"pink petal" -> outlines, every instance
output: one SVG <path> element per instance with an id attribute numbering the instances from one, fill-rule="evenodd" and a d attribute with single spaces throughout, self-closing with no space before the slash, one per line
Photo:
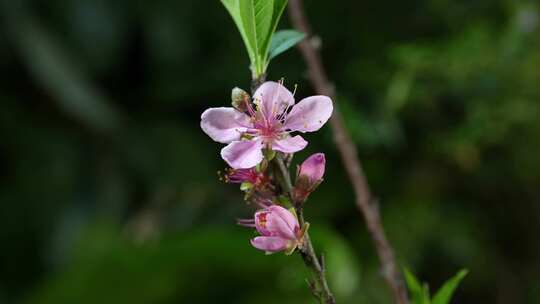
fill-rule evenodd
<path id="1" fill-rule="evenodd" d="M 317 131 L 319 129 L 325 124 L 332 114 L 333 109 L 332 100 L 326 96 L 318 95 L 306 98 L 302 100 L 293 107 L 291 111 L 287 116 L 284 128 L 292 131 L 309 132 Z"/>
<path id="2" fill-rule="evenodd" d="M 285 250 L 288 246 L 288 240 L 278 237 L 259 236 L 251 240 L 251 244 L 256 248 L 267 252 L 276 252 Z"/>
<path id="3" fill-rule="evenodd" d="M 325 170 L 325 155 L 322 153 L 316 153 L 307 158 L 301 165 L 299 171 L 299 176 L 303 176 L 307 177 L 309 181 L 313 182 L 319 182 L 322 178 L 324 174 Z"/>
<path id="4" fill-rule="evenodd" d="M 267 219 L 269 219 L 268 228 L 272 229 L 275 227 L 271 226 L 275 224 L 281 229 L 281 235 L 290 239 L 296 239 L 295 231 L 299 228 L 299 224 L 297 218 L 288 210 L 283 207 L 277 205 L 273 205 L 269 207 L 268 206 L 267 210 L 271 211 L 271 216 Z M 275 219 L 279 217 L 280 223 Z M 285 224 L 287 226 L 281 226 Z"/>
<path id="5" fill-rule="evenodd" d="M 261 150 L 263 146 L 262 141 L 257 139 L 251 140 L 234 141 L 225 147 L 221 151 L 221 155 L 224 160 L 234 169 L 245 169 L 254 167 L 262 161 L 263 155 Z"/>
<path id="6" fill-rule="evenodd" d="M 300 135 L 297 135 L 293 137 L 288 137 L 280 140 L 276 140 L 272 142 L 272 150 L 279 151 L 285 153 L 293 153 L 301 150 L 305 148 L 306 147 L 308 142 L 303 139 Z"/>
<path id="7" fill-rule="evenodd" d="M 294 234 L 294 229 L 291 229 L 286 221 L 278 214 L 272 212 L 268 215 L 267 219 L 266 228 L 270 231 L 272 236 L 278 236 L 287 239 L 292 240 L 296 239 L 295 232 Z"/>
<path id="8" fill-rule="evenodd" d="M 270 214 L 270 211 L 266 210 L 263 210 L 256 212 L 254 216 L 256 230 L 263 236 L 271 236 L 272 234 L 270 230 L 268 229 L 267 224 L 268 215 Z"/>
<path id="9" fill-rule="evenodd" d="M 241 133 L 245 132 L 247 128 L 251 125 L 249 117 L 233 108 L 223 107 L 218 108 L 210 108 L 203 112 L 200 125 L 203 131 L 213 139 L 214 141 L 222 143 L 228 143 L 240 139 Z"/>
<path id="10" fill-rule="evenodd" d="M 294 98 L 291 92 L 282 85 L 276 82 L 269 81 L 262 84 L 256 91 L 254 95 L 254 100 L 258 100 L 262 105 L 262 109 L 264 114 L 267 118 L 274 117 L 284 112 L 288 106 L 294 105 Z"/>

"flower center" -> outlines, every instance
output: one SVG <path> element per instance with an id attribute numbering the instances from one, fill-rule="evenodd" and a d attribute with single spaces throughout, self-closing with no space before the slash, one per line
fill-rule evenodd
<path id="1" fill-rule="evenodd" d="M 262 108 L 260 100 L 255 100 L 255 103 L 246 103 L 247 110 L 247 114 L 251 117 L 253 128 L 246 133 L 255 136 L 259 136 L 263 138 L 265 142 L 270 143 L 275 140 L 280 139 L 284 133 L 283 126 L 287 113 L 287 109 L 279 113 L 276 112 L 276 109 L 273 109 L 271 113 L 265 113 Z"/>
<path id="2" fill-rule="evenodd" d="M 266 125 L 268 126 L 263 126 L 263 127 L 259 129 L 259 133 L 261 137 L 262 136 L 268 139 L 276 139 L 278 136 L 280 132 L 281 127 L 274 125 Z"/>
<path id="3" fill-rule="evenodd" d="M 266 228 L 267 218 L 267 213 L 259 213 L 258 216 L 258 222 L 259 226 L 260 226 L 265 229 Z"/>

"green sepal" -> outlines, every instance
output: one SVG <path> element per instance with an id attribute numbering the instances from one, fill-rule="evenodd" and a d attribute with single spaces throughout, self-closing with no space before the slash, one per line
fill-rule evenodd
<path id="1" fill-rule="evenodd" d="M 242 140 L 243 139 L 250 140 L 254 138 L 254 136 L 246 133 L 244 133 L 242 134 L 240 139 Z"/>
<path id="2" fill-rule="evenodd" d="M 309 178 L 307 176 L 303 175 L 298 175 L 295 181 L 295 187 L 303 190 L 308 191 L 311 189 L 311 182 Z"/>
<path id="3" fill-rule="evenodd" d="M 269 149 L 265 149 L 264 151 L 264 155 L 265 159 L 268 159 L 266 160 L 270 161 L 276 156 L 276 152 L 273 150 Z"/>
<path id="4" fill-rule="evenodd" d="M 263 159 L 255 168 L 257 172 L 261 173 L 265 172 L 267 168 L 269 163 L 268 160 L 264 159 Z"/>
<path id="5" fill-rule="evenodd" d="M 301 242 L 298 242 L 297 245 L 298 246 L 300 250 L 302 250 L 304 249 L 305 241 L 304 237 L 307 233 L 310 226 L 309 222 L 305 222 L 302 227 L 301 229 L 300 236 Z"/>
<path id="6" fill-rule="evenodd" d="M 253 188 L 253 184 L 249 182 L 243 182 L 242 184 L 241 182 L 240 189 L 242 191 L 248 191 Z"/>
<path id="7" fill-rule="evenodd" d="M 302 236 L 306 234 L 310 226 L 309 222 L 305 222 L 301 230 Z"/>
<path id="8" fill-rule="evenodd" d="M 282 195 L 278 197 L 277 200 L 280 204 L 280 205 L 285 206 L 290 206 L 292 205 L 290 199 L 286 196 Z"/>
<path id="9" fill-rule="evenodd" d="M 250 199 L 251 199 L 253 192 L 254 191 L 246 191 L 244 197 L 244 201 L 248 204 L 250 203 Z"/>
<path id="10" fill-rule="evenodd" d="M 298 215 L 297 217 L 296 209 L 293 207 L 291 207 L 287 210 L 294 215 L 297 220 L 298 220 Z"/>
<path id="11" fill-rule="evenodd" d="M 293 254 L 297 247 L 298 246 L 290 246 L 292 247 L 288 249 L 283 253 L 288 256 Z"/>
<path id="12" fill-rule="evenodd" d="M 247 92 L 242 89 L 236 87 L 232 89 L 231 94 L 231 103 L 233 107 L 239 111 L 244 112 L 248 111 L 248 105 L 251 101 L 250 102 L 251 98 L 250 96 Z"/>
<path id="13" fill-rule="evenodd" d="M 312 193 L 324 180 L 322 177 L 321 179 L 313 184 L 310 190 Z"/>

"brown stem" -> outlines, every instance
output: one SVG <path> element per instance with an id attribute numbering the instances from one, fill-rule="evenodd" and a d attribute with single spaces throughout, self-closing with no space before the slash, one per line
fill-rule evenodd
<path id="1" fill-rule="evenodd" d="M 251 91 L 252 95 L 254 94 L 256 90 L 266 79 L 266 74 L 264 73 L 258 76 L 253 75 L 253 77 L 251 83 Z"/>
<path id="2" fill-rule="evenodd" d="M 347 129 L 344 124 L 342 115 L 336 107 L 330 120 L 334 139 L 351 183 L 355 194 L 357 207 L 362 214 L 377 251 L 381 265 L 383 277 L 392 291 L 395 303 L 402 304 L 409 303 L 406 290 L 402 282 L 401 275 L 396 262 L 393 250 L 385 235 L 377 205 L 371 193 L 354 144 Z M 298 47 L 307 65 L 309 78 L 318 94 L 326 95 L 335 100 L 335 94 L 334 89 L 327 77 L 318 51 L 314 45 L 311 28 L 303 10 L 302 0 L 290 0 L 288 8 L 291 22 L 297 30 L 306 34 L 307 38 L 300 43 Z"/>
<path id="3" fill-rule="evenodd" d="M 306 231 L 303 238 L 303 243 L 299 250 L 301 256 L 305 264 L 312 272 L 314 281 L 309 283 L 313 295 L 323 304 L 336 304 L 335 299 L 329 288 L 326 278 L 324 265 L 317 256 L 309 236 L 309 233 Z M 280 174 L 282 187 L 295 207 L 300 227 L 304 227 L 305 222 L 303 212 L 303 204 L 300 202 L 294 202 L 292 193 L 293 189 L 289 171 L 282 158 L 278 153 L 274 159 L 276 171 Z"/>

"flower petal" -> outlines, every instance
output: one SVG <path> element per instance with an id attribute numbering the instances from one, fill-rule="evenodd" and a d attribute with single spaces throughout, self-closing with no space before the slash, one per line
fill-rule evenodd
<path id="1" fill-rule="evenodd" d="M 222 107 L 218 108 L 210 108 L 203 112 L 200 125 L 203 131 L 213 139 L 214 141 L 222 143 L 229 143 L 236 140 L 239 140 L 242 133 L 246 131 L 247 127 L 251 126 L 250 118 L 246 115 L 230 107 Z"/>
<path id="2" fill-rule="evenodd" d="M 224 160 L 234 169 L 245 169 L 254 167 L 262 161 L 263 155 L 261 150 L 263 146 L 261 140 L 257 139 L 252 140 L 234 141 L 225 147 L 221 151 L 221 155 Z"/>
<path id="3" fill-rule="evenodd" d="M 256 237 L 251 240 L 251 244 L 256 248 L 267 252 L 276 252 L 286 250 L 289 244 L 288 240 L 278 237 L 258 236 L 260 237 Z"/>
<path id="4" fill-rule="evenodd" d="M 307 146 L 308 142 L 303 139 L 300 135 L 297 135 L 293 137 L 288 137 L 280 140 L 276 140 L 272 142 L 272 150 L 279 151 L 285 153 L 293 153 L 299 151 L 303 149 Z"/>
<path id="5" fill-rule="evenodd" d="M 306 159 L 301 165 L 299 169 L 298 175 L 305 177 L 312 183 L 320 182 L 322 180 L 325 170 L 325 163 L 326 165 L 325 155 L 322 153 L 315 153 Z"/>
<path id="6" fill-rule="evenodd" d="M 333 110 L 332 101 L 328 96 L 318 95 L 305 98 L 295 105 L 287 116 L 284 128 L 292 131 L 309 132 L 317 131 L 319 129 L 327 122 L 331 115 Z"/>
<path id="7" fill-rule="evenodd" d="M 267 208 L 271 213 L 267 218 L 267 228 L 272 231 L 278 232 L 278 235 L 292 240 L 297 238 L 295 232 L 300 229 L 298 221 L 296 217 L 288 210 L 283 207 L 277 205 L 273 205 Z"/>
<path id="8" fill-rule="evenodd" d="M 272 232 L 269 230 L 267 225 L 268 221 L 268 217 L 271 211 L 267 210 L 260 210 L 262 211 L 257 211 L 254 216 L 255 226 L 256 230 L 263 236 L 271 236 Z"/>
<path id="9" fill-rule="evenodd" d="M 276 82 L 269 81 L 262 84 L 256 91 L 253 99 L 261 103 L 262 110 L 265 116 L 268 118 L 274 117 L 282 113 L 290 106 L 294 105 L 294 98 L 291 92 L 281 84 Z"/>
<path id="10" fill-rule="evenodd" d="M 279 214 L 275 213 L 269 213 L 267 219 L 266 228 L 270 231 L 272 236 L 278 236 L 287 239 L 292 240 L 296 239 L 295 232 L 294 234 L 294 229 L 295 228 L 291 229 L 288 224 Z"/>

